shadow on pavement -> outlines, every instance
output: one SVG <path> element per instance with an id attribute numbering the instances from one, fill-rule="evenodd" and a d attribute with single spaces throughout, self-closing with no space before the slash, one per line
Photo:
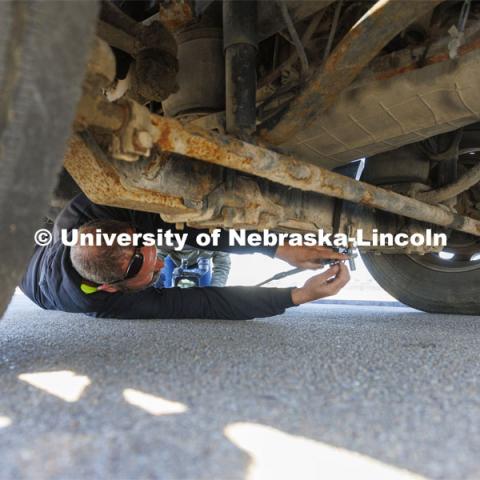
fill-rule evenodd
<path id="1" fill-rule="evenodd" d="M 18 295 L 0 325 L 0 461 L 3 479 L 114 478 L 219 479 L 313 478 L 351 475 L 369 478 L 412 478 L 416 475 L 437 478 L 473 478 L 480 470 L 480 438 L 479 319 L 474 317 L 430 315 L 405 308 L 348 307 L 333 305 L 314 305 L 288 311 L 283 317 L 246 322 L 189 321 L 136 321 L 92 319 L 86 316 L 42 311 Z"/>

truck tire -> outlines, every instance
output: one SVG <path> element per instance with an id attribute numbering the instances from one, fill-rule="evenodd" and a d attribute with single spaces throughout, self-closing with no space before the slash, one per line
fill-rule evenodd
<path id="1" fill-rule="evenodd" d="M 420 255 L 360 253 L 369 272 L 381 287 L 401 302 L 414 308 L 428 312 L 437 313 L 480 315 L 480 239 L 455 232 L 449 237 L 449 243 L 443 253 Z M 398 149 L 381 158 L 382 162 L 376 161 L 375 157 L 366 160 L 365 168 L 361 179 L 378 186 L 387 183 L 400 183 L 404 181 L 401 164 L 406 152 L 410 154 L 417 147 L 413 145 Z M 410 177 L 408 181 L 422 181 L 421 174 L 418 178 Z M 392 175 L 393 170 L 401 173 L 396 179 Z M 423 168 L 415 168 L 411 171 L 421 172 Z"/>
<path id="2" fill-rule="evenodd" d="M 422 256 L 389 254 L 377 255 L 370 253 L 362 253 L 362 258 L 368 270 L 380 286 L 401 302 L 412 307 L 426 312 L 474 315 L 480 315 L 480 297 L 479 293 L 480 277 L 480 261 L 460 261 L 456 262 L 452 259 L 443 259 L 434 254 Z"/>
<path id="3" fill-rule="evenodd" d="M 0 264 L 0 316 L 4 311 L 33 251 L 35 230 L 40 226 L 61 165 L 65 146 L 70 134 L 76 106 L 81 94 L 81 87 L 90 48 L 94 35 L 98 6 L 96 2 L 83 0 L 59 2 L 43 1 L 21 2 L 14 0 L 0 1 L 0 250 L 2 254 Z"/>

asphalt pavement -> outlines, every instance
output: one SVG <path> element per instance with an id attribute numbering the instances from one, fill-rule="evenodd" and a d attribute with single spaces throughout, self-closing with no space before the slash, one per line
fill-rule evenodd
<path id="1" fill-rule="evenodd" d="M 480 317 L 425 314 L 405 307 L 312 305 L 291 309 L 283 316 L 252 321 L 161 320 L 157 321 L 99 320 L 82 315 L 42 311 L 21 295 L 16 295 L 0 325 L 0 479 L 203 479 L 294 480 L 328 478 L 397 478 L 480 479 Z"/>

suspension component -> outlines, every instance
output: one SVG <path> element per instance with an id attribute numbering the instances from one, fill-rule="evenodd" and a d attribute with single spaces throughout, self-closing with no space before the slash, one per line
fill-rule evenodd
<path id="1" fill-rule="evenodd" d="M 225 58 L 226 92 L 226 129 L 228 133 L 239 135 L 244 134 L 250 134 L 255 131 L 256 125 L 256 66 L 257 44 L 257 0 L 245 0 L 241 1 L 231 0 L 224 0 L 223 5 L 223 23 Z"/>

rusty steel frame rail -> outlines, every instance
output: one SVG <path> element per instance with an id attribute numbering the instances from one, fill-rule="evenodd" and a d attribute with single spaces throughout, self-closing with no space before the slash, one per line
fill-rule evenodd
<path id="1" fill-rule="evenodd" d="M 287 110 L 277 123 L 271 128 L 267 126 L 260 131 L 261 138 L 273 144 L 279 144 L 283 143 L 308 126 L 323 112 L 332 105 L 340 93 L 351 84 L 364 68 L 381 50 L 384 46 L 416 19 L 426 14 L 443 0 L 420 0 L 409 2 L 407 7 L 404 0 L 379 0 L 349 31 L 329 56 L 323 67 L 313 74 L 303 91 L 292 101 Z"/>
<path id="2" fill-rule="evenodd" d="M 210 132 L 195 130 L 188 130 L 175 120 L 152 115 L 152 135 L 155 146 L 162 151 L 179 154 L 270 180 L 277 183 L 305 191 L 309 191 L 357 203 L 421 221 L 446 227 L 480 236 L 480 221 L 451 212 L 441 207 L 430 205 L 406 196 L 337 174 L 326 169 L 291 157 L 226 136 L 218 135 Z"/>

